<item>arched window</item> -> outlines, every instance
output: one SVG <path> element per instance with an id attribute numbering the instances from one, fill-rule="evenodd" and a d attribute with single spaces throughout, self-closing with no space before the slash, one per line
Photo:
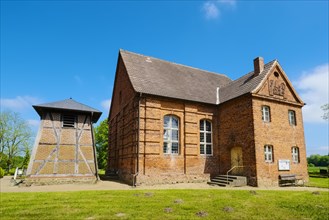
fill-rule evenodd
<path id="1" fill-rule="evenodd" d="M 163 140 L 164 138 L 163 147 L 163 152 L 166 154 L 178 154 L 179 152 L 179 119 L 176 117 L 172 115 L 167 115 L 165 116 L 164 117 L 164 133 Z"/>
<path id="2" fill-rule="evenodd" d="M 212 155 L 212 125 L 210 121 L 204 120 L 200 120 L 200 154 L 203 155 Z"/>

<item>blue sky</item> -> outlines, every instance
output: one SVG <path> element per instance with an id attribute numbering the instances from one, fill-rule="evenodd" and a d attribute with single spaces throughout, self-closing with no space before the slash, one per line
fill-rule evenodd
<path id="1" fill-rule="evenodd" d="M 328 93 L 328 38 L 328 1 L 249 1 L 219 0 L 217 1 L 89 1 L 1 1 L 1 111 L 8 109 L 21 113 L 22 117 L 29 122 L 33 129 L 37 130 L 39 118 L 31 105 L 63 100 L 71 97 L 78 101 L 103 111 L 102 120 L 106 118 L 111 97 L 118 53 L 120 48 L 174 62 L 228 75 L 233 80 L 253 70 L 253 59 L 258 56 L 264 57 L 265 63 L 277 58 L 301 97 L 307 104 L 303 109 L 304 124 L 308 155 L 316 153 L 328 154 L 328 122 L 320 118 L 323 113 L 319 106 L 329 102 Z"/>

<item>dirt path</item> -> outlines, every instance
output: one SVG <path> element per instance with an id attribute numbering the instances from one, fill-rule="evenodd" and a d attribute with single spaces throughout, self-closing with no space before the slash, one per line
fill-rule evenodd
<path id="1" fill-rule="evenodd" d="M 33 185 L 29 187 L 21 186 L 14 186 L 11 182 L 11 176 L 6 176 L 0 180 L 0 193 L 15 192 L 55 192 L 74 191 L 97 190 L 131 190 L 148 189 L 146 190 L 155 189 L 214 189 L 237 190 L 272 190 L 305 191 L 325 191 L 329 192 L 329 189 L 310 187 L 252 187 L 248 186 L 242 187 L 236 187 L 232 188 L 228 187 L 227 188 L 216 186 L 212 186 L 205 183 L 188 183 L 168 184 L 149 186 L 145 186 L 145 185 L 134 188 L 126 184 L 114 181 L 99 181 L 95 184 L 71 184 L 53 185 L 35 186 Z"/>

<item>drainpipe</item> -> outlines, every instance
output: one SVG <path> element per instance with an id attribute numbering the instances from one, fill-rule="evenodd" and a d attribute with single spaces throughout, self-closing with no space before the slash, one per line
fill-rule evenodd
<path id="1" fill-rule="evenodd" d="M 221 158 L 220 155 L 221 157 L 220 140 L 220 125 L 221 127 L 220 122 L 219 116 L 220 118 L 220 112 L 221 110 L 219 104 L 220 104 L 219 95 L 219 89 L 221 88 L 217 87 L 216 90 L 216 103 L 217 107 L 216 111 L 217 117 L 217 126 L 216 130 L 217 136 L 217 143 L 218 157 L 218 161 L 219 163 L 217 164 L 222 164 L 220 162 Z M 219 165 L 218 170 L 218 174 L 220 174 L 221 169 L 220 165 Z"/>
<path id="2" fill-rule="evenodd" d="M 133 187 L 136 187 L 136 179 L 139 174 L 139 156 L 140 140 L 140 136 L 139 138 L 140 134 L 140 102 L 142 95 L 142 94 L 141 92 L 138 100 L 138 126 L 137 143 L 136 155 L 137 159 L 136 157 L 137 163 L 136 168 L 136 172 L 133 176 Z"/>
<path id="3" fill-rule="evenodd" d="M 95 168 L 95 173 L 97 180 L 99 180 L 98 169 L 98 164 L 96 152 L 96 148 L 95 143 L 94 136 L 93 121 L 92 123 L 93 112 L 91 112 L 90 124 L 91 124 L 92 139 L 93 147 L 94 154 Z"/>
<path id="4" fill-rule="evenodd" d="M 219 97 L 219 89 L 221 88 L 217 87 L 216 92 L 216 105 L 220 104 Z"/>

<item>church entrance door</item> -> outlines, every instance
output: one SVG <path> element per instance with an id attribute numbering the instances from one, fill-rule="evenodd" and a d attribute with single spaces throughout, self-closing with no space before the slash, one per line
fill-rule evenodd
<path id="1" fill-rule="evenodd" d="M 243 160 L 242 147 L 233 147 L 231 150 L 231 168 L 236 167 L 229 173 L 232 175 L 242 175 L 243 173 Z"/>

